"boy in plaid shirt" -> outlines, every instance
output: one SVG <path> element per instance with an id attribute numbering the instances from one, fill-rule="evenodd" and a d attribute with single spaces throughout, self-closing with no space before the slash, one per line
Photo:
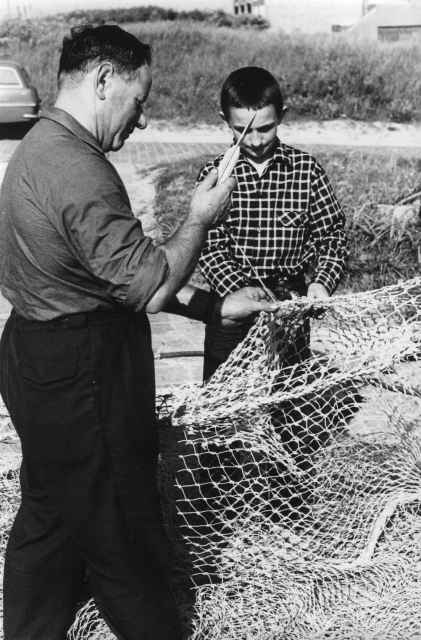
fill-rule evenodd
<path id="1" fill-rule="evenodd" d="M 286 297 L 291 292 L 317 299 L 328 298 L 336 287 L 342 275 L 347 255 L 344 215 L 323 169 L 311 155 L 281 143 L 277 136 L 277 128 L 284 114 L 283 97 L 278 83 L 267 70 L 257 67 L 243 67 L 231 73 L 224 83 L 221 92 L 221 115 L 232 130 L 235 142 L 244 130 L 252 112 L 256 113 L 253 123 L 241 142 L 241 152 L 232 174 L 238 182 L 232 193 L 230 209 L 224 223 L 210 230 L 198 263 L 214 295 L 215 307 L 228 294 L 247 286 L 261 286 L 271 289 L 278 298 Z M 207 324 L 205 337 L 204 380 L 208 378 L 246 335 L 251 325 L 251 320 L 229 326 L 221 326 L 216 314 Z M 293 359 L 304 358 L 308 352 L 309 332 L 307 325 L 297 338 Z M 223 156 L 221 155 L 201 168 L 198 179 L 202 180 L 212 168 L 217 167 Z M 312 268 L 311 281 L 307 288 L 305 274 Z"/>

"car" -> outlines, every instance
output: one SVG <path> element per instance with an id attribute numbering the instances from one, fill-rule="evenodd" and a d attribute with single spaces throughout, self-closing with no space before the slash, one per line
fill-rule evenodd
<path id="1" fill-rule="evenodd" d="M 25 68 L 17 62 L 6 60 L 0 60 L 0 125 L 20 123 L 31 123 L 35 121 L 39 118 L 40 104 L 41 102 L 37 90 L 32 84 L 28 74 Z"/>

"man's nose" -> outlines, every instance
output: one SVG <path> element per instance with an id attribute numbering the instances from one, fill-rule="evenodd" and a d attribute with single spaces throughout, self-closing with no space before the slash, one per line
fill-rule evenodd
<path id="1" fill-rule="evenodd" d="M 146 115 L 142 112 L 140 115 L 136 124 L 135 127 L 139 129 L 145 129 L 147 126 L 147 120 Z"/>

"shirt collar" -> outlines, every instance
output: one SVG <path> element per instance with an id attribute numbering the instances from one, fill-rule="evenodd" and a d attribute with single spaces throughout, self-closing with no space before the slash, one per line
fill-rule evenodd
<path id="1" fill-rule="evenodd" d="M 289 151 L 289 147 L 286 145 L 280 142 L 279 138 L 277 138 L 277 143 L 274 149 L 273 154 L 269 161 L 267 166 L 270 166 L 276 163 L 281 163 L 291 165 L 292 161 Z M 241 152 L 240 157 L 240 161 L 243 161 L 249 164 L 247 159 Z"/>
<path id="2" fill-rule="evenodd" d="M 84 142 L 103 154 L 105 154 L 95 137 L 71 115 L 65 110 L 55 107 L 51 107 L 51 108 L 41 113 L 41 117 L 57 123 L 63 126 L 67 129 L 74 135 Z"/>

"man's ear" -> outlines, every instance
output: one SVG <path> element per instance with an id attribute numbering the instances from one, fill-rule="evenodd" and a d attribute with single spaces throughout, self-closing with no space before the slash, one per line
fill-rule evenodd
<path id="1" fill-rule="evenodd" d="M 108 61 L 102 61 L 96 69 L 95 80 L 95 87 L 96 93 L 99 99 L 104 100 L 106 96 L 106 91 L 108 87 L 110 79 L 111 79 L 114 73 L 114 68 L 112 63 Z"/>

